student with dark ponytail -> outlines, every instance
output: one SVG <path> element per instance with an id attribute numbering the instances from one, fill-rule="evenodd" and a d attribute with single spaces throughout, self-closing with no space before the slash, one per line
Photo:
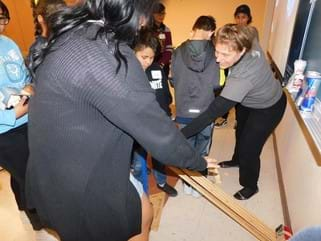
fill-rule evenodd
<path id="1" fill-rule="evenodd" d="M 207 161 L 195 152 L 156 101 L 154 92 L 150 87 L 143 69 L 128 45 L 132 43 L 140 27 L 144 25 L 152 8 L 153 0 L 88 0 L 74 8 L 65 8 L 50 16 L 49 21 L 51 32 L 47 45 L 35 50 L 34 58 L 30 64 L 34 73 L 36 95 L 30 101 L 30 121 L 29 132 L 30 154 L 27 176 L 28 201 L 32 206 L 36 207 L 44 224 L 57 231 L 62 241 L 103 241 L 148 240 L 149 231 L 152 218 L 152 207 L 140 184 L 130 173 L 131 152 L 134 139 L 162 163 L 195 170 L 203 170 L 214 165 L 211 161 Z"/>
<path id="2" fill-rule="evenodd" d="M 33 14 L 35 29 L 35 41 L 31 46 L 29 50 L 29 54 L 27 59 L 27 63 L 29 63 L 33 61 L 32 59 L 34 56 L 36 50 L 40 51 L 41 50 L 41 46 L 45 47 L 47 43 L 49 35 L 50 35 L 50 27 L 47 22 L 48 22 L 49 17 L 54 13 L 58 11 L 65 6 L 65 2 L 62 0 L 39 0 L 36 2 L 37 1 L 32 1 L 31 5 Z"/>

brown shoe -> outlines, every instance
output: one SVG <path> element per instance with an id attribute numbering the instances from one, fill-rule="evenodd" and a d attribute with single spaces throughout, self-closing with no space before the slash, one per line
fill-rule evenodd
<path id="1" fill-rule="evenodd" d="M 157 185 L 158 188 L 163 191 L 167 194 L 169 194 L 167 195 L 173 197 L 177 196 L 177 192 L 175 188 L 172 187 L 166 183 L 165 182 L 164 186 L 162 186 L 158 184 Z"/>

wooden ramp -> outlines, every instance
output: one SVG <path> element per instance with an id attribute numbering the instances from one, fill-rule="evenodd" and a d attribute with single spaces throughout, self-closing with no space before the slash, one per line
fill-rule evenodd
<path id="1" fill-rule="evenodd" d="M 153 214 L 154 214 L 152 223 L 151 228 L 153 231 L 157 231 L 158 230 L 162 212 L 163 207 L 165 202 L 166 196 L 167 195 L 163 192 L 158 192 L 160 193 L 153 194 L 149 196 L 149 198 L 152 204 L 153 208 Z"/>
<path id="2" fill-rule="evenodd" d="M 185 169 L 181 169 L 174 167 L 170 167 L 171 170 L 175 172 L 178 176 L 188 183 L 199 192 L 213 204 L 238 223 L 245 229 L 255 237 L 259 240 L 264 241 L 283 241 L 284 237 L 282 233 L 276 232 L 265 224 L 264 223 L 241 206 L 230 196 L 223 191 L 219 186 L 213 183 L 205 177 L 199 173 L 194 171 L 190 171 Z"/>

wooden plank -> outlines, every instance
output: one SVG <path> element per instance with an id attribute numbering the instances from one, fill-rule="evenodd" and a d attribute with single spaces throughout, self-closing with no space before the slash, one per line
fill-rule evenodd
<path id="1" fill-rule="evenodd" d="M 149 196 L 150 202 L 152 203 L 153 209 L 153 219 L 152 223 L 151 228 L 153 231 L 157 231 L 158 230 L 162 212 L 163 207 L 165 202 L 166 196 L 167 195 L 163 192 L 158 192 L 160 193 L 153 194 Z"/>
<path id="2" fill-rule="evenodd" d="M 270 228 L 260 220 L 245 209 L 241 206 L 231 197 L 227 194 L 218 186 L 210 181 L 205 177 L 200 174 L 200 173 L 184 169 L 180 169 L 175 167 L 170 167 L 171 171 L 172 170 L 184 180 L 188 183 L 199 192 L 213 204 L 230 217 L 239 224 L 250 233 L 259 240 L 266 241 L 277 241 L 284 240 L 283 237 L 278 237 L 274 230 Z"/>

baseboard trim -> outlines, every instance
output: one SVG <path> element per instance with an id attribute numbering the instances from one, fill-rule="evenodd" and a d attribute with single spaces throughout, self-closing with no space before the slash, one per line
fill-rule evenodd
<path id="1" fill-rule="evenodd" d="M 284 220 L 284 225 L 291 227 L 291 223 L 287 201 L 285 189 L 282 172 L 281 169 L 279 154 L 277 144 L 276 136 L 274 132 L 273 131 L 272 137 L 273 135 L 273 141 L 274 153 L 276 164 L 277 173 L 279 186 L 280 191 L 280 195 L 282 207 L 283 214 Z"/>

